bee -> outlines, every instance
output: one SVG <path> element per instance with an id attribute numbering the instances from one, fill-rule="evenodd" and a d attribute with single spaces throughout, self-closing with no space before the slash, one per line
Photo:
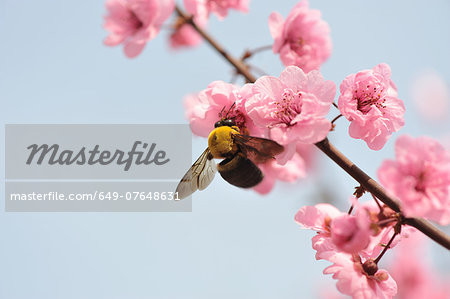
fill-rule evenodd
<path id="1" fill-rule="evenodd" d="M 284 147 L 273 140 L 245 135 L 241 131 L 232 118 L 225 117 L 215 123 L 215 127 L 208 137 L 208 146 L 206 149 L 194 163 L 181 180 L 178 185 L 175 192 L 178 192 L 178 198 L 181 199 L 188 197 L 197 190 L 203 190 L 210 184 L 214 177 L 217 170 L 223 178 L 229 183 L 235 186 L 243 188 L 250 188 L 255 186 L 261 182 L 263 178 L 263 174 L 255 163 L 263 163 L 272 159 L 283 151 Z M 216 165 L 213 158 L 224 159 Z"/>

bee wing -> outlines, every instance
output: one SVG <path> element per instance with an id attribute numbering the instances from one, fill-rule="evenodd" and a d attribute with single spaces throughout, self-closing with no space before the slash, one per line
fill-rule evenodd
<path id="1" fill-rule="evenodd" d="M 273 158 L 277 155 L 283 152 L 284 147 L 273 140 L 245 135 L 237 134 L 233 134 L 235 142 L 240 146 L 241 151 L 245 153 L 249 159 L 257 163 L 262 163 L 267 161 Z"/>
<path id="2" fill-rule="evenodd" d="M 175 192 L 178 192 L 178 198 L 181 199 L 185 198 L 189 196 L 197 190 L 203 190 L 210 184 L 214 177 L 217 170 L 217 168 L 213 158 L 210 152 L 208 147 L 195 162 L 183 177 L 179 183 L 177 187 Z"/>

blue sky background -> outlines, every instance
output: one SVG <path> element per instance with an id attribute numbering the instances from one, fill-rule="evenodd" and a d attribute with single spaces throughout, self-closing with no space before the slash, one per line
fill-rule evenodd
<path id="1" fill-rule="evenodd" d="M 315 203 L 326 188 L 339 207 L 347 209 L 347 200 L 356 183 L 335 165 L 319 153 L 320 171 L 314 178 L 294 185 L 279 184 L 270 195 L 262 197 L 251 191 L 238 190 L 217 178 L 207 190 L 194 194 L 193 213 L 7 213 L 0 211 L 1 262 L 0 267 L 0 298 L 9 298 L 310 298 L 317 295 L 319 286 L 332 285 L 332 279 L 320 273 L 329 263 L 315 261 L 310 239 L 314 233 L 301 230 L 293 221 L 294 214 L 303 205 Z M 229 80 L 233 69 L 205 43 L 193 50 L 175 52 L 169 49 L 166 30 L 150 43 L 138 58 L 132 60 L 125 58 L 121 47 L 110 48 L 101 44 L 107 33 L 102 29 L 105 1 L 0 0 L 0 118 L 2 123 L 185 123 L 182 99 L 185 94 L 203 89 L 213 80 Z M 448 83 L 450 76 L 450 3 L 444 0 L 438 1 L 312 1 L 311 6 L 322 11 L 324 19 L 330 24 L 334 51 L 322 70 L 323 76 L 339 85 L 346 75 L 386 61 L 392 68 L 392 77 L 407 108 L 405 127 L 391 139 L 382 151 L 370 151 L 364 142 L 347 137 L 347 124 L 342 118 L 329 139 L 372 177 L 383 159 L 392 157 L 395 138 L 404 133 L 417 136 L 426 134 L 438 138 L 449 134 L 450 122 L 428 123 L 421 118 L 411 99 L 410 89 L 417 75 L 427 69 L 435 69 Z M 297 1 L 264 2 L 252 0 L 249 14 L 233 13 L 221 23 L 213 16 L 208 29 L 232 54 L 239 55 L 247 48 L 253 48 L 272 43 L 266 20 L 275 9 L 285 16 Z M 283 68 L 278 57 L 267 51 L 250 60 L 269 74 L 278 76 Z M 448 251 L 433 244 L 431 248 L 436 269 L 449 275 L 450 261 Z M 204 138 L 193 138 L 193 160 L 201 153 L 207 144 Z M 0 186 L 0 195 L 4 204 L 4 185 Z M 333 110 L 329 118 L 338 114 Z M 3 158 L 0 165 L 4 172 Z M 4 157 L 4 145 L 0 150 Z"/>

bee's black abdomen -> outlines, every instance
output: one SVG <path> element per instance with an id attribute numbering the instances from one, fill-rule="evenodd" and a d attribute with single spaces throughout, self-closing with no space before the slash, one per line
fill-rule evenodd
<path id="1" fill-rule="evenodd" d="M 261 182 L 263 178 L 263 174 L 259 168 L 250 160 L 240 153 L 231 158 L 228 158 L 219 163 L 217 167 L 219 172 L 224 179 L 231 184 L 243 188 L 250 188 L 255 186 Z"/>

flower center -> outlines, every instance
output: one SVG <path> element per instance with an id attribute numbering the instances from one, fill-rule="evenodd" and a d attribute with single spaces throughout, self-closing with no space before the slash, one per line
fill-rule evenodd
<path id="1" fill-rule="evenodd" d="M 238 110 L 233 110 L 231 114 L 232 119 L 234 120 L 236 124 L 241 130 L 246 128 L 246 120 L 244 114 Z"/>
<path id="2" fill-rule="evenodd" d="M 357 109 L 361 111 L 363 114 L 367 114 L 372 108 L 373 105 L 382 111 L 387 107 L 384 104 L 386 100 L 383 97 L 384 89 L 379 86 L 369 85 L 364 86 L 362 89 L 359 85 L 354 91 L 354 98 L 357 102 Z"/>
<path id="3" fill-rule="evenodd" d="M 292 120 L 299 114 L 301 113 L 302 100 L 302 96 L 301 92 L 294 92 L 292 89 L 286 88 L 283 92 L 280 100 L 276 100 L 271 103 L 275 105 L 275 109 L 271 113 L 271 117 L 277 119 L 282 123 L 289 125 L 291 125 Z"/>
<path id="4" fill-rule="evenodd" d="M 425 176 L 425 172 L 421 172 L 417 178 L 417 182 L 415 186 L 415 190 L 418 192 L 424 193 L 426 189 Z"/>
<path id="5" fill-rule="evenodd" d="M 129 10 L 129 15 L 127 16 L 126 23 L 132 28 L 136 31 L 143 27 L 143 22 L 141 21 L 133 10 Z"/>
<path id="6" fill-rule="evenodd" d="M 237 109 L 231 110 L 228 108 L 230 110 L 226 110 L 225 108 L 220 112 L 218 114 L 219 119 L 232 119 L 236 125 L 240 129 L 245 131 L 246 129 L 246 120 L 245 116 L 242 112 Z M 225 114 L 224 111 L 228 111 Z"/>
<path id="7" fill-rule="evenodd" d="M 301 37 L 297 37 L 299 38 L 293 39 L 289 41 L 291 49 L 297 53 L 301 51 L 303 46 L 305 43 L 304 39 Z"/>

